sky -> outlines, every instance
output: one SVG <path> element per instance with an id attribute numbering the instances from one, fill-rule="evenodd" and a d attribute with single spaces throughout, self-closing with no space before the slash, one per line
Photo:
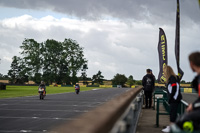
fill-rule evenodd
<path id="1" fill-rule="evenodd" d="M 87 74 L 90 78 L 100 70 L 105 79 L 111 80 L 117 73 L 122 74 L 128 77 L 131 75 L 137 80 L 141 80 L 146 73 L 146 68 L 151 68 L 156 78 L 158 77 L 159 69 L 159 61 L 157 48 L 160 26 L 165 31 L 168 47 L 168 63 L 174 70 L 177 74 L 177 70 L 174 50 L 175 44 L 176 5 L 176 0 L 105 0 L 33 0 L 0 0 L 0 60 L 0 73 L 5 75 L 7 74 L 11 64 L 13 56 L 21 56 L 20 53 L 21 49 L 19 48 L 25 38 L 33 39 L 40 43 L 45 41 L 48 39 L 52 39 L 63 42 L 65 38 L 70 38 L 77 41 L 80 46 L 84 48 L 84 55 L 88 62 L 88 67 Z M 180 66 L 184 73 L 183 80 L 187 81 L 191 81 L 195 75 L 190 68 L 188 60 L 188 55 L 193 52 L 200 51 L 200 9 L 197 0 L 180 0 Z"/>

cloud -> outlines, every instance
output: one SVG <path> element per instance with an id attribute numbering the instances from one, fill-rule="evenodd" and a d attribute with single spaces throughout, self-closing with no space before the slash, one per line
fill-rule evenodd
<path id="1" fill-rule="evenodd" d="M 5 7 L 9 7 L 23 9 L 29 9 L 42 11 L 46 11 L 48 10 L 65 14 L 72 16 L 75 16 L 81 19 L 98 20 L 106 17 L 110 18 L 117 18 L 123 21 L 130 20 L 141 21 L 154 24 L 159 24 L 159 25 L 163 23 L 167 24 L 173 24 L 174 21 L 171 21 L 172 19 L 175 20 L 176 6 L 176 1 L 153 0 L 149 1 L 143 0 L 128 0 L 124 1 L 120 0 L 108 0 L 110 1 L 103 0 L 99 1 L 99 0 L 57 0 L 58 1 L 52 0 L 43 0 L 45 1 L 37 0 L 32 1 L 22 0 L 0 0 L 0 6 Z M 200 16 L 199 12 L 198 1 L 180 0 L 181 17 L 185 20 L 190 20 L 199 23 L 200 21 Z"/>
<path id="2" fill-rule="evenodd" d="M 116 73 L 125 74 L 127 77 L 132 74 L 135 79 L 141 79 L 145 73 L 146 68 L 152 68 L 156 78 L 159 70 L 157 47 L 159 27 L 163 28 L 167 36 L 168 48 L 168 54 L 169 64 L 176 70 L 176 65 L 174 53 L 175 33 L 175 25 L 176 1 L 160 1 L 156 0 L 146 1 L 142 0 L 138 1 L 127 0 L 127 1 L 116 0 L 104 1 L 93 0 L 79 1 L 69 0 L 65 1 L 63 0 L 53 1 L 55 0 L 42 1 L 34 0 L 36 1 L 18 0 L 19 1 L 7 0 L 5 1 L 1 0 L 0 5 L 2 7 L 6 7 L 17 8 L 16 11 L 20 9 L 43 11 L 50 11 L 62 13 L 68 15 L 68 17 L 57 18 L 49 14 L 39 18 L 28 14 L 2 19 L 0 21 L 0 57 L 2 60 L 0 65 L 1 69 L 1 73 L 6 74 L 10 66 L 10 60 L 14 55 L 19 56 L 20 49 L 19 48 L 25 38 L 33 38 L 38 42 L 42 42 L 48 39 L 54 39 L 58 41 L 62 41 L 66 38 L 71 38 L 77 41 L 81 47 L 84 47 L 84 54 L 88 62 L 89 68 L 87 74 L 90 78 L 100 70 L 106 79 L 112 79 Z M 181 67 L 185 73 L 183 79 L 190 81 L 194 76 L 190 70 L 187 58 L 190 53 L 199 49 L 199 44 L 200 40 L 199 35 L 200 27 L 199 23 L 200 15 L 199 7 L 197 5 L 197 1 L 189 2 L 191 1 L 181 0 L 181 62 Z"/>
<path id="3" fill-rule="evenodd" d="M 11 63 L 12 62 L 12 58 L 4 56 L 3 59 L 4 60 Z"/>
<path id="4" fill-rule="evenodd" d="M 145 59 L 149 56 L 152 56 L 152 53 L 148 54 L 148 49 L 157 44 L 157 37 L 158 35 L 157 30 L 153 31 L 153 34 L 149 34 L 151 30 L 156 27 L 143 23 L 132 23 L 131 26 L 123 22 L 114 20 L 89 21 L 85 20 L 80 20 L 65 18 L 57 19 L 51 16 L 47 16 L 39 19 L 34 18 L 28 15 L 24 15 L 22 16 L 6 19 L 0 21 L 0 27 L 2 32 L 0 32 L 0 44 L 1 46 L 7 54 L 7 57 L 11 58 L 16 55 L 19 56 L 20 49 L 19 48 L 25 38 L 34 38 L 37 42 L 42 42 L 48 39 L 54 39 L 62 42 L 66 38 L 71 38 L 77 41 L 84 50 L 85 56 L 88 61 L 89 68 L 88 72 L 88 76 L 92 77 L 91 76 L 96 73 L 100 70 L 105 76 L 105 78 L 111 79 L 117 73 L 126 73 L 128 77 L 135 70 L 130 70 L 135 66 L 142 65 L 145 71 L 146 62 L 147 63 L 151 64 L 151 59 L 147 60 Z M 139 38 L 146 38 L 145 41 L 140 40 Z M 146 29 L 146 34 L 141 34 Z M 154 48 L 154 53 L 156 53 L 156 48 Z M 0 55 L 3 56 L 4 55 L 1 51 Z M 153 35 L 156 40 L 152 39 Z M 150 41 L 147 40 L 153 40 L 153 43 Z M 6 66 L 7 70 L 10 68 Z M 135 76 L 137 78 L 141 78 L 139 75 L 139 77 Z"/>

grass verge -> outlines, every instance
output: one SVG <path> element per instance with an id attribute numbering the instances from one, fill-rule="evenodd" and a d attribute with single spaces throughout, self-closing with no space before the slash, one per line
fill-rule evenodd
<path id="1" fill-rule="evenodd" d="M 16 97 L 31 96 L 38 95 L 38 87 L 36 86 L 8 86 L 10 85 L 6 86 L 6 90 L 0 90 L 0 98 L 12 98 Z M 62 93 L 69 92 L 75 92 L 75 91 L 74 87 L 47 87 L 49 86 L 46 87 L 47 91 L 47 95 L 50 94 Z M 99 87 L 81 87 L 81 91 L 86 91 L 91 90 Z"/>

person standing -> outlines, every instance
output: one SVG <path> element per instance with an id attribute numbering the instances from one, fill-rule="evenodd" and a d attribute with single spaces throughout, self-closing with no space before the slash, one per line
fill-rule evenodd
<path id="1" fill-rule="evenodd" d="M 152 74 L 154 81 L 156 81 L 156 79 L 153 73 L 152 69 L 150 69 L 150 74 Z M 155 91 L 155 84 L 154 84 L 154 87 L 152 92 L 152 101 L 155 99 L 154 98 L 153 95 Z M 152 102 L 152 106 L 154 106 L 154 103 Z M 155 107 L 154 108 L 155 108 Z"/>
<path id="2" fill-rule="evenodd" d="M 155 80 L 154 79 L 153 75 L 151 74 L 151 70 L 149 69 L 146 70 L 147 74 L 143 77 L 142 82 L 142 84 L 144 89 L 145 99 L 145 108 L 151 108 L 152 104 L 152 93 L 154 89 Z"/>
<path id="3" fill-rule="evenodd" d="M 180 88 L 180 84 L 179 84 L 180 82 L 178 76 L 176 75 L 171 67 L 167 65 L 164 69 L 164 73 L 166 77 L 166 81 L 167 85 L 166 84 L 168 95 L 168 102 L 170 106 L 170 125 L 174 124 L 176 120 L 177 116 L 178 106 L 180 104 L 182 97 Z M 166 128 L 161 131 L 165 132 L 170 132 L 170 126 L 167 126 Z"/>
<path id="4" fill-rule="evenodd" d="M 155 82 L 156 79 L 151 69 L 150 70 L 150 75 L 151 73 L 154 79 Z"/>

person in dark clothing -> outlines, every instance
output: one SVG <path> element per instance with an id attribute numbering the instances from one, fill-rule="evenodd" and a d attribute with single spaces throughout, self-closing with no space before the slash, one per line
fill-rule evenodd
<path id="1" fill-rule="evenodd" d="M 189 104 L 188 108 L 186 109 L 186 113 L 182 116 L 184 117 L 180 119 L 182 120 L 177 121 L 176 123 L 181 129 L 185 129 L 184 128 L 183 124 L 186 122 L 192 122 L 193 128 L 195 130 L 200 130 L 200 52 L 195 52 L 191 54 L 190 53 L 189 58 L 190 66 L 194 73 L 195 71 L 197 74 L 192 82 L 191 86 L 195 89 L 198 94 L 198 97 L 193 103 Z"/>
<path id="2" fill-rule="evenodd" d="M 200 112 L 200 52 L 195 52 L 191 54 L 190 54 L 189 58 L 190 66 L 194 73 L 195 71 L 197 74 L 197 75 L 192 82 L 192 87 L 197 91 L 199 96 L 198 99 L 188 106 L 187 111 L 190 112 L 194 110 L 199 110 Z"/>
<path id="3" fill-rule="evenodd" d="M 151 108 L 152 102 L 152 91 L 153 93 L 155 81 L 153 76 L 150 72 L 152 71 L 149 69 L 146 70 L 147 74 L 143 77 L 142 82 L 142 84 L 144 89 L 145 99 L 145 105 L 146 103 L 145 108 Z"/>
<path id="4" fill-rule="evenodd" d="M 151 73 L 155 82 L 156 80 L 156 79 L 153 73 L 152 69 L 150 69 L 150 75 Z M 155 91 L 155 85 L 152 92 L 152 101 L 153 101 L 154 97 L 153 99 L 153 95 Z M 154 104 L 153 102 L 152 104 L 153 107 L 154 105 Z M 155 108 L 156 107 L 154 107 L 154 108 Z"/>
<path id="5" fill-rule="evenodd" d="M 155 82 L 156 79 L 151 69 L 150 70 L 150 75 L 151 73 L 154 79 Z"/>
<path id="6" fill-rule="evenodd" d="M 170 125 L 174 124 L 176 120 L 177 116 L 178 106 L 180 104 L 182 97 L 180 88 L 180 84 L 179 84 L 180 82 L 178 76 L 174 73 L 173 69 L 169 66 L 166 66 L 164 69 L 164 73 L 166 77 L 166 83 L 168 84 L 166 84 L 168 95 L 168 102 L 170 106 Z M 166 128 L 161 131 L 165 132 L 170 132 L 170 126 L 167 126 Z"/>

